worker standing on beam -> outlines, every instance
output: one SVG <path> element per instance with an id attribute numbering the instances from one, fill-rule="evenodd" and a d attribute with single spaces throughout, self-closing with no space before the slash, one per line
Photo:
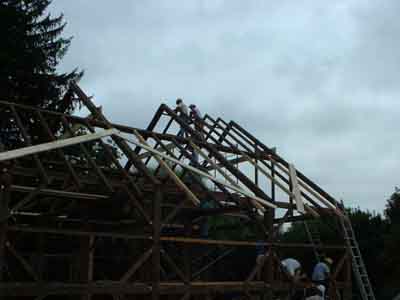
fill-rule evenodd
<path id="1" fill-rule="evenodd" d="M 202 115 L 200 111 L 195 104 L 192 104 L 189 106 L 190 110 L 190 116 L 191 120 L 193 120 L 195 126 L 195 130 L 201 135 L 203 135 L 203 130 Z"/>
<path id="2" fill-rule="evenodd" d="M 175 111 L 179 114 L 178 115 L 181 119 L 186 125 L 189 125 L 190 121 L 189 109 L 183 101 L 183 100 L 179 98 L 176 100 L 176 104 L 177 106 Z M 187 137 L 187 133 L 184 127 L 181 124 L 181 127 L 177 135 L 179 137 Z"/>

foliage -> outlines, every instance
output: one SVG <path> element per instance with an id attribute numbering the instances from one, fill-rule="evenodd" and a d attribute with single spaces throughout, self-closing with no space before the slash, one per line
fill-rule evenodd
<path id="1" fill-rule="evenodd" d="M 387 219 L 387 229 L 384 238 L 385 247 L 384 250 L 384 261 L 385 283 L 385 296 L 390 297 L 394 297 L 394 295 L 400 293 L 400 287 L 399 283 L 400 273 L 400 251 L 399 253 L 400 245 L 400 190 L 395 187 L 395 191 L 387 201 L 385 212 Z"/>
<path id="2" fill-rule="evenodd" d="M 74 70 L 68 73 L 57 73 L 56 68 L 68 49 L 72 39 L 60 37 L 66 24 L 62 15 L 53 18 L 47 11 L 52 0 L 0 0 L 0 34 L 1 38 L 0 49 L 0 100 L 29 105 L 64 113 L 70 113 L 74 108 L 74 104 L 71 94 L 67 92 L 69 84 L 72 80 L 77 80 L 82 76 L 82 72 Z M 0 112 L 1 143 L 7 148 L 19 147 L 23 143 L 22 133 L 17 129 L 15 117 L 11 111 L 2 108 Z M 46 138 L 37 115 L 25 112 L 19 116 L 23 122 L 32 143 L 42 142 Z M 61 125 L 58 121 L 48 125 L 55 134 Z"/>
<path id="3" fill-rule="evenodd" d="M 358 208 L 349 211 L 349 214 L 356 237 L 368 272 L 371 283 L 373 285 L 376 295 L 381 294 L 384 283 L 384 275 L 383 264 L 384 258 L 383 254 L 384 246 L 384 233 L 386 229 L 386 223 L 380 214 L 375 214 L 368 211 L 363 211 Z M 355 290 L 356 293 L 357 288 Z"/>
<path id="4" fill-rule="evenodd" d="M 62 15 L 55 17 L 46 12 L 52 0 L 0 0 L 0 32 L 2 39 L 0 50 L 0 99 L 9 101 L 37 106 L 62 112 L 72 110 L 72 103 L 63 96 L 70 81 L 77 79 L 83 74 L 74 70 L 69 73 L 57 73 L 56 68 L 60 61 L 66 53 L 72 38 L 64 38 L 60 36 L 66 25 Z"/>
<path id="5" fill-rule="evenodd" d="M 387 201 L 385 212 L 388 222 L 391 225 L 400 224 L 400 189 L 396 186 L 395 191 Z"/>

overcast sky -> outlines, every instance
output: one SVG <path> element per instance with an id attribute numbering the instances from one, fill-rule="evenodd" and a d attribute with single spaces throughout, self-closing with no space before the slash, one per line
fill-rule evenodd
<path id="1" fill-rule="evenodd" d="M 202 112 L 236 121 L 254 134 L 267 145 L 277 147 L 280 154 L 336 198 L 343 198 L 346 204 L 372 210 L 381 211 L 396 184 L 400 184 L 400 136 L 399 132 L 400 104 L 400 17 L 400 0 L 294 1 L 221 1 L 217 0 L 203 1 L 157 1 L 55 0 L 51 8 L 52 14 L 63 12 L 68 23 L 64 35 L 75 37 L 60 69 L 69 71 L 75 67 L 86 70 L 80 85 L 89 94 L 94 95 L 97 104 L 102 104 L 107 116 L 114 121 L 137 127 L 145 127 L 162 101 L 173 106 L 176 97 L 181 97 L 188 103 L 197 103 Z"/>

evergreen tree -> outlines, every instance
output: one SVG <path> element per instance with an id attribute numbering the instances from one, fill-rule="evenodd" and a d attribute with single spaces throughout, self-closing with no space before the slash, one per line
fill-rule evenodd
<path id="1" fill-rule="evenodd" d="M 385 212 L 385 214 L 390 225 L 400 224 L 400 189 L 397 187 L 395 187 L 395 191 L 387 201 Z"/>
<path id="2" fill-rule="evenodd" d="M 387 232 L 385 236 L 385 243 L 384 256 L 385 262 L 384 266 L 385 274 L 385 296 L 388 298 L 393 298 L 396 294 L 400 293 L 400 287 L 399 283 L 400 273 L 400 255 L 399 251 L 400 247 L 400 190 L 395 187 L 395 191 L 387 201 L 385 212 L 387 218 L 388 226 Z"/>
<path id="3" fill-rule="evenodd" d="M 33 105 L 62 112 L 70 111 L 72 107 L 71 101 L 63 97 L 69 82 L 77 79 L 83 74 L 74 70 L 69 73 L 57 73 L 56 68 L 66 52 L 71 42 L 71 38 L 62 38 L 61 34 L 66 24 L 62 15 L 53 18 L 47 10 L 51 0 L 0 0 L 0 34 L 1 38 L 0 49 L 0 96 L 1 100 Z"/>
<path id="4" fill-rule="evenodd" d="M 71 38 L 65 38 L 61 36 L 66 24 L 62 15 L 54 17 L 47 11 L 52 0 L 0 0 L 0 34 L 1 38 L 0 49 L 0 100 L 34 106 L 64 113 L 70 113 L 74 107 L 72 99 L 67 91 L 69 84 L 72 80 L 77 80 L 82 76 L 82 72 L 75 70 L 69 73 L 58 73 L 56 69 L 58 64 L 65 54 L 71 42 Z M 9 110 L 1 109 L 0 114 L 0 141 L 3 148 L 11 148 L 19 146 L 23 140 L 15 122 L 15 117 Z M 20 117 L 24 122 L 32 143 L 41 142 L 47 139 L 40 126 L 37 116 L 26 113 Z M 59 123 L 50 123 L 50 128 L 56 132 L 61 128 Z"/>

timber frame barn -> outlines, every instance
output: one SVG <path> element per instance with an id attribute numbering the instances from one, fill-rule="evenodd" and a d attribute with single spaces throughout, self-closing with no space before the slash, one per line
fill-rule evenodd
<path id="1" fill-rule="evenodd" d="M 165 104 L 161 105 L 146 129 L 111 123 L 76 83 L 72 83 L 68 93 L 73 99 L 81 102 L 90 115 L 86 117 L 64 114 L 8 102 L 0 101 L 0 112 L 3 120 L 2 129 L 3 148 L 0 154 L 0 299 L 233 299 L 289 299 L 294 292 L 303 290 L 306 283 L 293 281 L 282 269 L 280 262 L 285 249 L 306 253 L 323 253 L 334 258 L 329 299 L 352 299 L 352 258 L 342 227 L 337 228 L 340 243 L 332 244 L 316 243 L 312 239 L 299 243 L 287 243 L 278 238 L 287 224 L 323 218 L 342 221 L 346 219 L 342 206 L 331 196 L 284 159 L 235 122 L 206 115 L 193 126 Z M 233 262 L 247 266 L 236 273 L 229 272 Z M 242 258 L 231 258 L 239 251 L 251 254 Z M 184 135 L 176 135 L 181 127 Z"/>

